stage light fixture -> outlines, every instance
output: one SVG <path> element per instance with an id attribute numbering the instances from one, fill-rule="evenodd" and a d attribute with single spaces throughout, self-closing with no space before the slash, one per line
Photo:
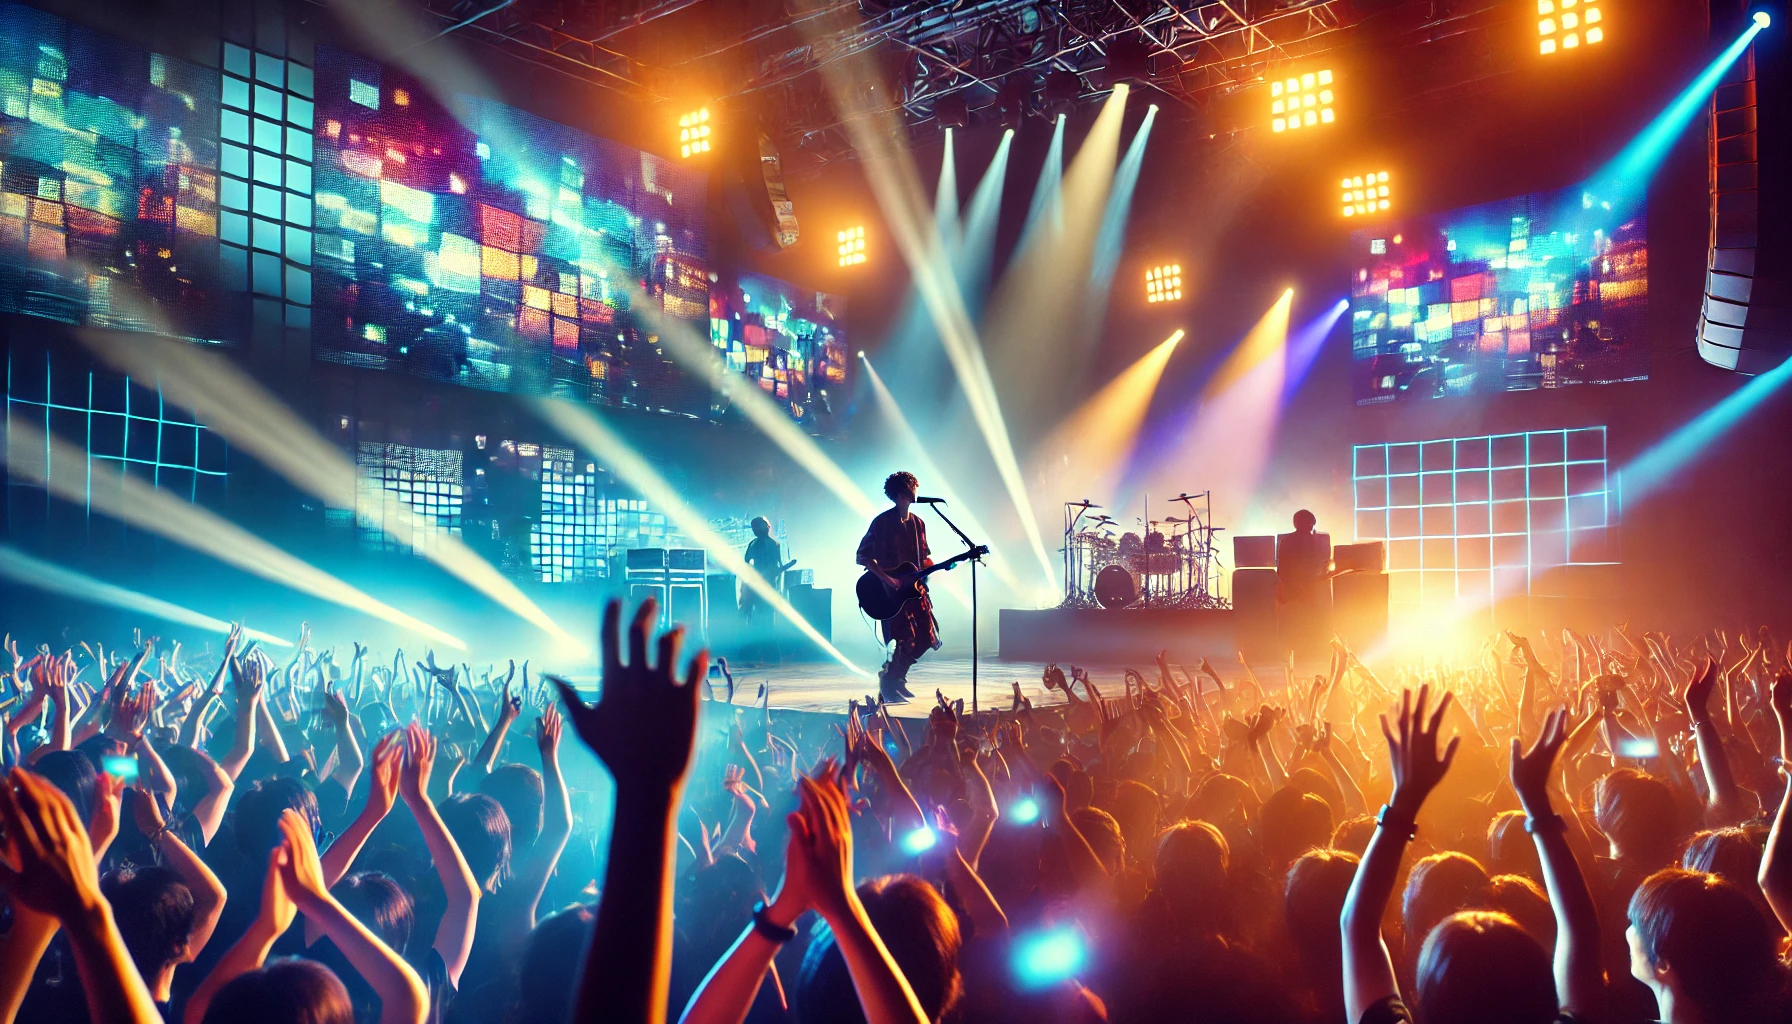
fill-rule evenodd
<path id="1" fill-rule="evenodd" d="M 679 119 L 679 139 L 682 159 L 711 151 L 711 140 L 710 113 L 706 107 L 683 115 Z"/>
<path id="2" fill-rule="evenodd" d="M 1391 205 L 1390 176 L 1386 170 L 1358 175 L 1348 176 L 1341 178 L 1341 214 L 1346 217 L 1362 216 L 1389 210 Z"/>
<path id="3" fill-rule="evenodd" d="M 837 232 L 837 261 L 841 268 L 866 263 L 865 232 L 863 226 L 858 226 Z"/>
<path id="4" fill-rule="evenodd" d="M 1271 128 L 1274 133 L 1282 133 L 1334 122 L 1335 116 L 1333 84 L 1334 76 L 1330 68 L 1281 78 L 1270 82 L 1271 104 Z"/>
<path id="5" fill-rule="evenodd" d="M 1147 304 L 1176 301 L 1182 299 L 1182 285 L 1181 268 L 1179 264 L 1167 264 L 1151 267 L 1145 274 Z"/>
<path id="6" fill-rule="evenodd" d="M 1764 29 L 1771 25 L 1771 16 L 1769 12 L 1763 10 L 1757 11 L 1752 16 L 1755 23 Z"/>
<path id="7" fill-rule="evenodd" d="M 1538 17 L 1539 47 L 1541 55 L 1553 54 L 1563 50 L 1577 49 L 1582 43 L 1593 46 L 1604 39 L 1602 10 L 1594 0 L 1536 0 Z"/>

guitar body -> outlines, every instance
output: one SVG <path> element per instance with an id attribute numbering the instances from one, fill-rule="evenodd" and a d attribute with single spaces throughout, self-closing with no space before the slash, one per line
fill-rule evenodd
<path id="1" fill-rule="evenodd" d="M 920 599 L 923 595 L 920 587 L 919 568 L 910 562 L 903 562 L 888 573 L 902 581 L 901 587 L 892 588 L 877 575 L 869 571 L 864 572 L 856 583 L 855 589 L 859 607 L 869 616 L 880 621 L 896 618 L 909 601 Z"/>

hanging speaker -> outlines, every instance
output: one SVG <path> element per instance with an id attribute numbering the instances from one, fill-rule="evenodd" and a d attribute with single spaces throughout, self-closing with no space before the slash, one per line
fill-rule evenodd
<path id="1" fill-rule="evenodd" d="M 1696 340 L 1700 356 L 1709 364 L 1755 375 L 1780 364 L 1792 353 L 1792 193 L 1788 178 L 1792 171 L 1792 90 L 1787 82 L 1792 75 L 1783 32 L 1761 32 L 1732 66 L 1712 96 L 1708 132 L 1709 229 L 1707 271 Z M 1731 0 L 1721 0 L 1711 11 L 1711 35 L 1739 34 L 1751 13 Z"/>
<path id="2" fill-rule="evenodd" d="M 790 248 L 797 243 L 799 232 L 793 204 L 786 190 L 781 155 L 773 139 L 763 131 L 755 129 L 752 133 L 752 144 L 730 147 L 730 174 L 725 189 L 729 205 L 744 239 L 754 248 L 764 251 L 776 251 Z"/>

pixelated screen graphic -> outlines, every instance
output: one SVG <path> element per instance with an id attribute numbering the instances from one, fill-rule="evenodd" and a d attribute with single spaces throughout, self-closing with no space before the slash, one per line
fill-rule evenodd
<path id="1" fill-rule="evenodd" d="M 220 79 L 218 71 L 167 57 L 26 7 L 0 3 L 0 310 L 74 323 L 210 340 L 228 340 L 231 311 L 243 308 L 221 296 L 218 230 L 218 136 Z"/>
<path id="2" fill-rule="evenodd" d="M 667 161 L 488 100 L 453 96 L 454 111 L 402 71 L 322 47 L 317 62 L 314 350 L 318 358 L 354 366 L 400 371 L 479 388 L 701 415 L 708 396 L 671 369 L 633 303 L 648 300 L 673 317 L 700 323 L 708 307 L 704 178 Z"/>
<path id="3" fill-rule="evenodd" d="M 826 435 L 835 432 L 845 406 L 848 351 L 844 329 L 845 298 L 804 289 L 774 278 L 742 274 L 737 278 L 722 277 L 710 290 L 711 339 L 730 371 L 744 374 L 773 398 L 792 418 L 813 433 Z"/>
<path id="4" fill-rule="evenodd" d="M 1353 396 L 1358 405 L 1647 379 L 1647 245 L 1642 211 L 1617 215 L 1600 197 L 1576 188 L 1522 196 L 1442 213 L 1407 215 L 1351 232 Z"/>

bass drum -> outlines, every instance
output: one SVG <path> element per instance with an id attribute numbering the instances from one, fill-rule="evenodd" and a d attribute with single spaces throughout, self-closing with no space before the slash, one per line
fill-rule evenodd
<path id="1" fill-rule="evenodd" d="M 1132 572 L 1123 564 L 1110 564 L 1101 569 L 1096 577 L 1094 589 L 1097 602 L 1104 608 L 1113 609 L 1127 607 L 1139 601 L 1139 588 Z"/>

